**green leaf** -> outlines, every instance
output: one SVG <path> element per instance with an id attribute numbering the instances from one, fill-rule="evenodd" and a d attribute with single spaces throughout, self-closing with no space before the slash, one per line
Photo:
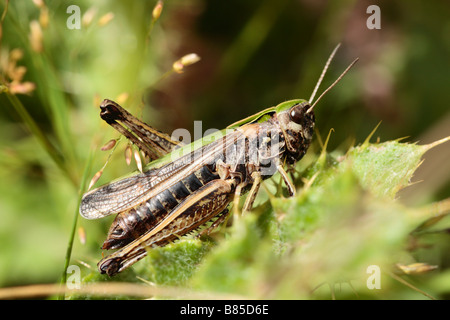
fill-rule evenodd
<path id="1" fill-rule="evenodd" d="M 379 144 L 372 144 L 360 146 L 352 149 L 349 153 L 346 160 L 341 166 L 351 166 L 355 175 L 359 178 L 360 184 L 378 196 L 386 196 L 393 199 L 399 190 L 409 185 L 410 180 L 418 166 L 420 165 L 421 159 L 426 150 L 421 146 L 415 144 L 401 143 L 397 141 L 391 141 Z"/>
<path id="2" fill-rule="evenodd" d="M 156 248 L 149 250 L 145 263 L 137 266 L 136 271 L 141 277 L 156 284 L 169 285 L 183 285 L 191 277 L 201 260 L 211 247 L 210 243 L 192 239 L 186 239 L 166 246 L 161 248 Z"/>

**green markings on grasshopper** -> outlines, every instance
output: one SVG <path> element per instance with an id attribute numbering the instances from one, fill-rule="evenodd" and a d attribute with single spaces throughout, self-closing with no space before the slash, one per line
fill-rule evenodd
<path id="1" fill-rule="evenodd" d="M 276 171 L 280 173 L 291 195 L 295 194 L 295 188 L 283 168 L 284 164 L 293 164 L 304 156 L 311 142 L 315 123 L 312 101 L 297 99 L 284 102 L 255 114 L 185 146 L 171 139 L 170 136 L 151 127 L 137 119 L 113 101 L 105 100 L 101 106 L 103 119 L 117 130 L 124 135 L 153 161 L 144 168 L 143 172 L 134 173 L 86 193 L 81 201 L 80 214 L 86 219 L 96 219 L 113 214 L 117 214 L 102 248 L 118 250 L 99 261 L 98 268 L 100 272 L 112 276 L 132 265 L 146 255 L 149 248 L 157 246 L 163 246 L 197 229 L 211 220 L 215 221 L 211 226 L 202 232 L 209 232 L 227 218 L 229 203 L 233 203 L 235 215 L 239 212 L 239 198 L 248 192 L 243 211 L 250 210 L 263 180 L 271 177 Z M 329 63 L 328 62 L 319 81 L 320 82 Z M 349 67 L 340 78 L 347 72 Z"/>
<path id="2" fill-rule="evenodd" d="M 303 99 L 295 99 L 297 100 L 292 100 L 281 103 L 274 107 L 268 108 L 248 117 L 238 121 L 228 126 L 229 129 L 237 128 L 248 123 L 261 122 L 267 121 L 271 115 L 271 114 L 281 112 L 291 108 L 293 105 L 305 102 L 307 101 Z"/>

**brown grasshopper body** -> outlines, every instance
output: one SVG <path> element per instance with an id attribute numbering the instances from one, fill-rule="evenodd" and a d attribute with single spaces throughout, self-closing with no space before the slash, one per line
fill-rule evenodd
<path id="1" fill-rule="evenodd" d="M 292 165 L 303 157 L 311 142 L 315 124 L 313 108 L 325 93 L 333 87 L 357 61 L 357 58 L 343 73 L 311 106 L 311 102 L 338 46 L 331 55 L 309 100 L 291 100 L 260 112 L 230 126 L 212 141 L 201 140 L 200 146 L 195 143 L 181 148 L 179 142 L 171 139 L 170 136 L 152 128 L 134 117 L 113 101 L 104 100 L 101 106 L 101 117 L 143 151 L 153 161 L 143 172 L 124 178 L 88 192 L 83 196 L 80 207 L 80 214 L 87 219 L 96 219 L 113 214 L 117 215 L 109 230 L 108 236 L 103 245 L 103 249 L 119 249 L 103 259 L 98 263 L 99 271 L 110 276 L 117 274 L 145 256 L 149 248 L 165 245 L 211 221 L 214 222 L 204 231 L 208 232 L 219 225 L 227 216 L 229 203 L 234 202 L 234 211 L 238 211 L 239 199 L 242 194 L 249 192 L 243 207 L 243 212 L 251 209 L 262 181 L 279 172 L 287 187 L 290 195 L 295 195 L 295 188 L 283 168 L 284 164 Z"/>
<path id="2" fill-rule="evenodd" d="M 294 163 L 304 155 L 311 141 L 314 125 L 314 112 L 307 112 L 310 108 L 309 103 L 303 100 L 295 100 L 284 103 L 282 110 L 265 113 L 261 116 L 269 119 L 262 121 L 257 117 L 250 123 L 231 129 L 223 137 L 160 167 L 126 178 L 91 191 L 84 195 L 80 209 L 81 214 L 88 219 L 97 218 L 114 213 L 118 214 L 111 227 L 103 249 L 121 249 L 98 263 L 100 271 L 112 275 L 120 271 L 145 256 L 147 247 L 164 245 L 218 217 L 225 217 L 228 205 L 232 200 L 251 189 L 252 191 L 244 206 L 244 210 L 250 210 L 262 180 L 271 176 L 279 170 L 287 180 L 287 176 L 282 167 L 283 162 Z M 108 99 L 101 104 L 103 114 L 107 109 L 120 110 L 120 106 Z M 291 183 L 286 181 L 292 194 L 294 189 Z"/>

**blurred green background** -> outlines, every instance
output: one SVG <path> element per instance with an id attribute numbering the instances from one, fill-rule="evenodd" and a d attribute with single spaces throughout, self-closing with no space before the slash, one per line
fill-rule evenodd
<path id="1" fill-rule="evenodd" d="M 81 182 L 89 181 L 105 162 L 108 154 L 99 150 L 102 145 L 118 135 L 99 118 L 99 104 L 103 98 L 123 100 L 123 106 L 153 126 L 169 133 L 178 128 L 185 128 L 193 132 L 194 120 L 202 120 L 203 130 L 225 127 L 229 124 L 263 109 L 294 98 L 309 98 L 325 63 L 333 48 L 341 41 L 342 45 L 318 93 L 332 83 L 354 58 L 359 57 L 360 61 L 333 90 L 324 97 L 315 110 L 318 131 L 323 140 L 334 127 L 328 149 L 347 150 L 351 145 L 362 143 L 377 124 L 382 121 L 373 139 L 390 140 L 407 137 L 406 141 L 428 143 L 450 135 L 449 88 L 450 62 L 450 7 L 449 1 L 376 1 L 347 1 L 277 0 L 217 1 L 195 0 L 165 2 L 162 14 L 148 36 L 155 1 L 77 1 L 81 18 L 80 29 L 70 29 L 67 24 L 73 12 L 66 12 L 72 1 L 1 1 L 0 11 L 6 13 L 2 19 L 0 62 L 3 88 L 8 86 L 10 93 L 0 93 L 0 286 L 59 281 L 64 269 L 65 256 L 77 208 Z M 450 197 L 450 144 L 444 144 L 428 152 L 414 179 L 420 182 L 400 192 L 400 200 L 413 206 Z M 77 224 L 86 230 L 86 243 L 82 244 L 76 234 L 72 258 L 95 265 L 110 220 L 91 222 L 80 218 Z M 123 142 L 97 185 L 104 183 L 132 170 L 123 161 Z M 202 61 L 188 67 L 180 74 L 173 72 L 166 76 L 175 61 L 188 53 L 197 53 Z M 368 29 L 366 8 L 375 3 L 381 8 L 381 29 Z M 26 73 L 15 83 L 8 72 L 17 48 L 24 54 L 14 65 L 26 67 Z M 11 94 L 12 87 L 25 89 L 26 94 Z M 35 84 L 35 90 L 27 90 L 26 81 Z M 321 150 L 316 140 L 313 150 Z"/>

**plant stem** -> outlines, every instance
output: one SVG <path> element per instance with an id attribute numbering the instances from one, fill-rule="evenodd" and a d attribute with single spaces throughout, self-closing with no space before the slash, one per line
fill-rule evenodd
<path id="1" fill-rule="evenodd" d="M 7 89 L 4 91 L 8 99 L 19 115 L 22 119 L 29 130 L 38 140 L 43 147 L 55 163 L 61 170 L 69 179 L 73 185 L 78 187 L 79 182 L 76 176 L 72 174 L 65 164 L 63 158 L 58 150 L 54 146 L 47 137 L 42 131 L 28 112 L 16 95 L 11 94 Z"/>
<path id="2" fill-rule="evenodd" d="M 66 252 L 64 267 L 61 278 L 60 284 L 63 286 L 66 284 L 67 278 L 67 272 L 66 272 L 70 262 L 73 245 L 76 231 L 79 213 L 79 208 L 82 196 L 86 188 L 87 180 L 89 174 L 91 170 L 92 158 L 93 156 L 91 151 L 88 158 L 83 174 L 80 187 L 77 205 L 74 214 L 72 225 L 71 234 L 70 234 Z M 59 297 L 60 300 L 65 300 L 65 295 L 64 290 Z"/>

